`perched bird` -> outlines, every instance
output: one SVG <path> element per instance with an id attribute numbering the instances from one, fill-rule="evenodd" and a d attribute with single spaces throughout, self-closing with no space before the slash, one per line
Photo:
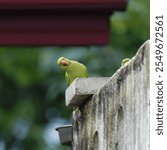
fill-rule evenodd
<path id="1" fill-rule="evenodd" d="M 130 59 L 131 58 L 126 58 L 122 60 L 122 66 L 124 66 Z"/>
<path id="2" fill-rule="evenodd" d="M 73 81 L 74 80 L 77 78 L 87 78 L 88 76 L 88 74 L 87 67 L 80 63 L 76 61 L 71 60 L 64 57 L 60 57 L 57 62 L 57 63 L 61 68 L 65 70 L 65 79 L 68 85 L 70 85 Z"/>

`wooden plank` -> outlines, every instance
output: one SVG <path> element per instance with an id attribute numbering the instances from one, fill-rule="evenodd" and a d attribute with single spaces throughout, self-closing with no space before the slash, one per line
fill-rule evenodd
<path id="1" fill-rule="evenodd" d="M 102 44 L 106 44 L 108 43 L 109 35 L 108 22 L 107 18 L 102 16 L 97 18 L 96 16 L 85 16 L 81 17 L 69 16 L 68 17 L 64 16 L 51 16 L 42 18 L 42 16 L 29 16 L 25 18 L 19 17 L 15 17 L 1 18 L 0 16 L 0 44 L 3 45 L 79 45 Z"/>
<path id="2" fill-rule="evenodd" d="M 109 16 L 113 11 L 118 10 L 124 10 L 125 8 L 126 0 L 0 0 L 0 45 L 50 45 L 101 45 L 108 44 L 110 40 L 109 37 Z"/>
<path id="3" fill-rule="evenodd" d="M 122 4 L 126 2 L 126 0 L 0 0 L 0 7 L 8 7 L 13 6 L 11 7 L 24 6 L 38 6 L 36 7 L 40 6 L 55 5 L 73 5 L 71 6 L 76 5 L 93 5 L 110 4 L 114 5 L 118 4 Z"/>
<path id="4" fill-rule="evenodd" d="M 126 4 L 126 0 L 0 0 L 0 10 L 5 10 L 9 11 L 14 9 L 15 10 L 24 10 L 29 9 L 33 10 L 46 9 L 50 10 L 54 9 L 54 11 L 61 11 L 65 13 L 69 13 L 69 11 L 67 10 L 73 11 L 77 12 L 75 11 L 83 12 L 83 10 L 86 14 L 87 10 L 89 13 L 90 11 L 94 13 L 101 11 L 105 12 L 106 11 L 111 14 L 113 11 L 120 10 L 125 10 Z"/>

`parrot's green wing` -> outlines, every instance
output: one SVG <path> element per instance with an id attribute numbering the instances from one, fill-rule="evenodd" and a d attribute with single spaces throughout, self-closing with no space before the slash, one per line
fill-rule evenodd
<path id="1" fill-rule="evenodd" d="M 66 71 L 66 76 L 65 74 L 66 81 L 68 84 L 69 85 L 77 78 L 87 78 L 88 76 L 88 74 L 87 67 L 80 63 L 76 61 L 70 61 L 71 63 L 67 70 Z"/>

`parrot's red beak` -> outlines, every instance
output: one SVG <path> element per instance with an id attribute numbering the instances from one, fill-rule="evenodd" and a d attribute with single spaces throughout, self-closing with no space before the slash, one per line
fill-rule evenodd
<path id="1" fill-rule="evenodd" d="M 66 60 L 62 60 L 61 63 L 63 66 L 68 66 L 68 62 Z"/>

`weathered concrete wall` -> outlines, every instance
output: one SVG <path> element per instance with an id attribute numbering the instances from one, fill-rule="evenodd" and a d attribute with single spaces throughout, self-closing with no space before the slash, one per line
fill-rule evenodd
<path id="1" fill-rule="evenodd" d="M 148 41 L 142 45 L 136 55 L 125 66 L 120 68 L 107 82 L 103 87 L 78 109 L 73 112 L 73 150 L 149 150 L 149 48 L 149 41 Z"/>

